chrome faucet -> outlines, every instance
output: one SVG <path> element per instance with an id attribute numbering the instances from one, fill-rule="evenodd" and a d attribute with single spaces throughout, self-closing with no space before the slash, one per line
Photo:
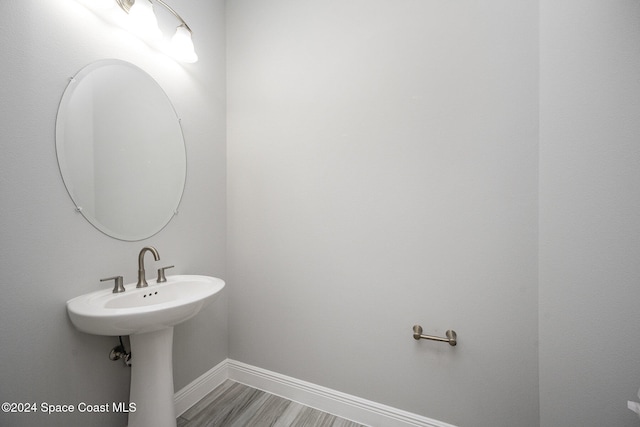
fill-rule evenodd
<path id="1" fill-rule="evenodd" d="M 138 279 L 136 288 L 148 287 L 148 284 L 145 277 L 144 260 L 144 256 L 147 251 L 151 252 L 153 254 L 155 261 L 158 261 L 160 258 L 158 251 L 154 247 L 148 246 L 142 249 L 139 254 L 138 259 Z"/>

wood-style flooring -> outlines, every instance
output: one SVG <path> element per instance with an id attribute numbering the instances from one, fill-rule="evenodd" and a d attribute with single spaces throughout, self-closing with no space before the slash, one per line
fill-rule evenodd
<path id="1" fill-rule="evenodd" d="M 177 427 L 365 427 L 359 424 L 335 416 L 236 382 L 227 380 L 184 413 L 177 420 Z"/>

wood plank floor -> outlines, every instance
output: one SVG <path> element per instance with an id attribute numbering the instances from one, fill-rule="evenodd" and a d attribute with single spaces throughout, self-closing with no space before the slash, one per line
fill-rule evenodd
<path id="1" fill-rule="evenodd" d="M 227 380 L 188 410 L 177 419 L 177 427 L 344 427 L 364 427 L 364 426 L 274 395 L 231 381 Z"/>

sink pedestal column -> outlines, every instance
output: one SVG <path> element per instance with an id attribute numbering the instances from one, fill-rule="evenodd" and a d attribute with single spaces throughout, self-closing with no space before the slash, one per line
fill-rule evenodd
<path id="1" fill-rule="evenodd" d="M 173 336 L 173 327 L 147 333 L 130 335 L 130 342 L 132 359 L 130 392 L 129 403 L 135 403 L 135 412 L 130 411 L 128 417 L 128 427 L 176 427 L 176 420 L 174 402 L 173 371 L 172 358 Z"/>

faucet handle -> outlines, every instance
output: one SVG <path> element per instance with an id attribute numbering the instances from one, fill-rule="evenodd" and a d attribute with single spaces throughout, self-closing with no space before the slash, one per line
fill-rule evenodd
<path id="1" fill-rule="evenodd" d="M 163 267 L 158 269 L 157 279 L 156 282 L 158 283 L 162 283 L 167 281 L 167 280 L 165 276 L 165 270 L 176 266 L 172 265 L 170 266 Z"/>
<path id="2" fill-rule="evenodd" d="M 125 289 L 123 285 L 123 276 L 116 276 L 112 277 L 100 279 L 101 282 L 112 280 L 115 280 L 115 284 L 112 292 L 114 293 L 118 293 L 125 292 Z"/>

